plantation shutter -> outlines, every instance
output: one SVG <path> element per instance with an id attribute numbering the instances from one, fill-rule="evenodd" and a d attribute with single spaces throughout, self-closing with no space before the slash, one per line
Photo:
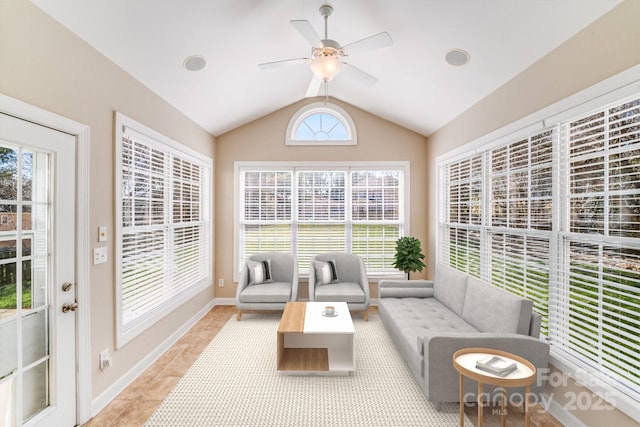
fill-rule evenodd
<path id="1" fill-rule="evenodd" d="M 208 196 L 209 169 L 186 153 L 182 154 L 173 147 L 169 147 L 145 134 L 125 126 L 122 132 L 119 163 L 121 188 L 120 197 L 121 214 L 119 256 L 119 293 L 121 333 L 125 334 L 149 320 L 149 316 L 162 315 L 174 298 L 190 288 L 199 286 L 210 280 Z"/>
<path id="2" fill-rule="evenodd" d="M 240 178 L 242 199 L 240 205 L 241 248 L 240 265 L 251 255 L 262 252 L 278 251 L 290 253 L 292 249 L 291 243 L 292 239 L 292 170 L 247 170 L 242 172 Z"/>
<path id="3" fill-rule="evenodd" d="M 396 270 L 392 266 L 395 253 L 395 243 L 401 235 L 401 211 L 402 207 L 401 182 L 401 171 L 355 170 L 351 172 L 351 185 L 352 253 L 362 256 L 366 269 L 379 272 L 391 272 Z"/>
<path id="4" fill-rule="evenodd" d="M 353 166 L 341 163 L 324 165 L 294 164 L 284 168 L 279 164 L 258 164 L 253 163 L 236 168 L 239 189 L 237 203 L 239 215 L 237 219 L 238 231 L 237 263 L 238 271 L 249 255 L 267 251 L 291 252 L 297 259 L 300 275 L 307 275 L 311 258 L 318 253 L 331 252 L 349 252 L 362 256 L 368 275 L 398 275 L 399 271 L 392 266 L 395 252 L 395 241 L 404 234 L 406 208 L 405 181 L 406 165 L 375 164 Z"/>
<path id="5" fill-rule="evenodd" d="M 616 385 L 631 394 L 637 393 L 640 382 L 640 370 L 637 363 L 637 356 L 640 352 L 638 333 L 640 329 L 640 201 L 640 99 L 636 98 L 576 119 L 562 126 L 563 138 L 568 141 L 565 157 L 569 167 L 564 177 L 568 191 L 568 232 L 563 234 L 563 280 L 558 283 L 555 297 L 558 312 L 563 313 L 551 338 L 566 356 L 585 368 L 598 370 L 611 378 Z"/>
<path id="6" fill-rule="evenodd" d="M 542 316 L 541 334 L 547 335 L 549 310 L 548 304 L 549 286 L 549 260 L 550 247 L 548 237 L 534 237 L 526 234 L 501 232 L 490 232 L 491 283 L 512 293 L 532 301 L 534 305 L 534 310 Z"/>
<path id="7" fill-rule="evenodd" d="M 172 253 L 174 261 L 168 267 L 174 293 L 178 293 L 205 277 L 207 262 L 206 257 L 208 253 L 206 245 L 207 239 L 205 235 L 207 230 L 202 211 L 203 195 L 204 191 L 203 183 L 209 181 L 206 177 L 206 170 L 193 162 L 173 156 L 172 161 L 173 166 L 172 170 L 173 174 L 171 181 L 173 187 L 172 200 L 172 211 L 171 227 L 173 231 Z"/>
<path id="8" fill-rule="evenodd" d="M 440 188 L 439 261 L 471 274 L 480 271 L 481 278 L 497 286 L 533 301 L 535 311 L 542 315 L 542 334 L 547 336 L 552 345 L 552 355 L 574 368 L 597 373 L 598 378 L 637 401 L 640 397 L 640 369 L 637 362 L 640 351 L 640 166 L 640 99 L 637 95 L 568 120 L 559 120 L 549 128 L 524 136 L 524 132 L 492 143 L 478 157 L 484 155 L 485 162 L 480 187 L 488 190 L 480 195 L 486 215 L 476 228 L 473 218 L 474 200 L 473 160 L 453 160 L 440 164 Z"/>
<path id="9" fill-rule="evenodd" d="M 490 153 L 491 165 L 491 226 L 521 229 L 552 230 L 552 175 L 553 153 L 553 134 L 551 130 L 543 132 L 496 149 Z"/>
<path id="10" fill-rule="evenodd" d="M 548 335 L 550 255 L 551 248 L 553 180 L 553 147 L 554 143 L 553 130 L 545 130 L 494 149 L 490 153 L 490 181 L 491 185 L 490 200 L 491 211 L 487 245 L 490 253 L 487 280 L 492 284 L 524 298 L 530 299 L 534 304 L 534 310 L 542 316 L 541 334 Z"/>
<path id="11" fill-rule="evenodd" d="M 443 245 L 441 251 L 443 259 L 447 264 L 459 270 L 477 277 L 481 277 L 481 254 L 480 250 L 481 246 L 480 226 L 483 222 L 483 166 L 484 162 L 482 154 L 457 161 L 446 166 L 444 173 L 444 195 L 446 199 L 441 216 L 445 219 L 445 226 L 442 230 L 441 240 Z"/>
<path id="12" fill-rule="evenodd" d="M 168 257 L 169 238 L 167 224 L 169 218 L 165 203 L 165 196 L 168 192 L 166 185 L 169 178 L 169 159 L 166 154 L 141 141 L 141 138 L 132 138 L 137 133 L 127 128 L 122 143 L 122 222 L 123 226 L 122 261 L 122 300 L 123 326 L 129 325 L 139 317 L 161 304 L 165 297 L 166 272 L 164 268 L 164 262 Z"/>
<path id="13" fill-rule="evenodd" d="M 318 253 L 337 251 L 341 252 L 346 251 L 347 245 L 346 202 L 345 198 L 346 184 L 346 171 L 306 171 L 302 170 L 297 172 L 297 246 L 299 267 L 302 273 L 307 273 L 311 257 Z"/>

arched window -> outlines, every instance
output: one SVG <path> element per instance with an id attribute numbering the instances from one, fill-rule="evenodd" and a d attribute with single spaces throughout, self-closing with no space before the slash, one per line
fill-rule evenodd
<path id="1" fill-rule="evenodd" d="M 287 129 L 286 140 L 286 145 L 356 145 L 357 141 L 355 125 L 346 111 L 334 104 L 326 104 L 321 102 L 309 104 L 305 106 L 296 112 L 290 121 Z"/>

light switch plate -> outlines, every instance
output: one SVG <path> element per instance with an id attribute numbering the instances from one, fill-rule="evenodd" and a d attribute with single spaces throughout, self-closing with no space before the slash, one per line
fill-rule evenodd
<path id="1" fill-rule="evenodd" d="M 98 237 L 98 241 L 101 242 L 106 242 L 107 240 L 107 227 L 105 226 L 100 226 L 99 228 Z"/>

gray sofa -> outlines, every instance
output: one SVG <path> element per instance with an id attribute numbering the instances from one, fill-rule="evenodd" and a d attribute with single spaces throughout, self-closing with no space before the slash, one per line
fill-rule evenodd
<path id="1" fill-rule="evenodd" d="M 452 358 L 454 352 L 462 348 L 481 347 L 502 350 L 524 357 L 539 369 L 548 367 L 549 345 L 539 337 L 541 317 L 532 311 L 532 302 L 517 296 L 446 266 L 438 266 L 434 281 L 420 280 L 383 280 L 379 282 L 379 315 L 414 377 L 428 399 L 439 407 L 442 402 L 459 402 L 459 375 L 453 367 Z M 465 401 L 475 400 L 477 384 L 465 378 Z M 532 385 L 532 393 L 542 392 L 543 382 L 539 380 Z M 522 389 L 509 389 L 508 393 L 522 393 Z M 485 392 L 492 393 L 492 387 L 485 387 Z"/>

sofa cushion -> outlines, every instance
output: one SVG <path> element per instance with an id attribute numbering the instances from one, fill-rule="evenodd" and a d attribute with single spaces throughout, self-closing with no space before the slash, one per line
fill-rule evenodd
<path id="1" fill-rule="evenodd" d="M 324 302 L 333 301 L 340 301 L 350 303 L 365 303 L 365 293 L 359 284 L 351 282 L 337 282 L 315 287 L 315 301 L 320 301 Z"/>
<path id="2" fill-rule="evenodd" d="M 532 309 L 532 301 L 517 296 L 474 277 L 468 277 L 467 288 L 464 306 L 462 312 L 462 318 L 482 332 L 516 333 L 528 335 Z"/>
<path id="3" fill-rule="evenodd" d="M 265 283 L 268 283 L 272 281 L 271 272 L 271 260 L 265 260 L 259 261 L 247 260 L 247 267 L 249 271 L 249 285 L 253 285 Z"/>
<path id="4" fill-rule="evenodd" d="M 461 315 L 465 300 L 467 280 L 467 275 L 448 266 L 440 265 L 437 268 L 434 283 L 434 297 L 443 304 L 457 314 Z"/>
<path id="5" fill-rule="evenodd" d="M 383 303 L 386 310 L 391 314 L 390 318 L 408 346 L 417 353 L 422 354 L 423 350 L 423 338 L 430 335 L 449 332 L 477 332 L 477 329 L 465 321 L 459 316 L 434 298 L 384 298 Z"/>
<path id="6" fill-rule="evenodd" d="M 242 292 L 239 297 L 239 301 L 243 303 L 278 303 L 289 302 L 291 295 L 291 283 L 285 282 L 271 282 L 271 283 L 259 286 L 247 286 Z"/>
<path id="7" fill-rule="evenodd" d="M 337 273 L 336 264 L 334 260 L 324 261 L 320 261 L 314 260 L 313 264 L 315 271 L 316 285 L 324 285 L 337 282 L 339 279 Z"/>

